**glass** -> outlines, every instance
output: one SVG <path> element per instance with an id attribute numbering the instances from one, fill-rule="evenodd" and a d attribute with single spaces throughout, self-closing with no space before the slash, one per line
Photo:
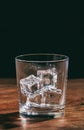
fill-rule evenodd
<path id="1" fill-rule="evenodd" d="M 51 117 L 55 118 L 64 116 L 65 107 L 66 93 L 67 82 L 68 64 L 69 59 L 68 56 L 57 54 L 48 54 L 44 53 L 42 54 L 26 54 L 18 56 L 15 58 L 16 62 L 16 68 L 17 84 L 19 96 L 19 110 L 20 116 L 25 118 L 40 117 Z"/>

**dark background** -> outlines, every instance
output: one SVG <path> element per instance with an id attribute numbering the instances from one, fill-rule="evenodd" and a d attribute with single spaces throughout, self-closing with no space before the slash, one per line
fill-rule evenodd
<path id="1" fill-rule="evenodd" d="M 52 53 L 59 53 L 64 54 L 69 56 L 69 78 L 84 78 L 84 46 L 83 48 L 84 40 L 84 24 L 83 20 L 79 17 L 77 11 L 75 11 L 75 8 L 71 13 L 71 10 L 68 10 L 68 13 L 65 9 L 57 10 L 52 10 L 50 6 L 47 9 L 46 6 L 43 8 L 32 8 L 26 11 L 26 9 L 24 12 L 23 7 L 20 11 L 14 12 L 10 16 L 10 18 L 8 18 L 7 13 L 5 16 L 3 11 L 2 16 L 2 20 L 0 24 L 0 78 L 6 77 L 10 78 L 12 77 L 16 77 L 15 68 L 15 57 L 18 55 L 26 53 L 37 53 L 41 52 Z"/>

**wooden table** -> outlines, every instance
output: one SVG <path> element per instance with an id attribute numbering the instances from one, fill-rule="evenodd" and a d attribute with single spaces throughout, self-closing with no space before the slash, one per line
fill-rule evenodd
<path id="1" fill-rule="evenodd" d="M 0 79 L 0 130 L 4 130 L 8 129 L 9 130 L 61 130 L 59 129 L 66 130 L 84 130 L 84 79 L 79 79 L 69 80 L 68 82 L 67 93 L 66 106 L 65 117 L 57 119 L 37 119 L 28 121 L 24 120 L 23 120 L 19 117 L 18 108 L 18 98 L 17 91 L 16 80 L 14 79 Z"/>

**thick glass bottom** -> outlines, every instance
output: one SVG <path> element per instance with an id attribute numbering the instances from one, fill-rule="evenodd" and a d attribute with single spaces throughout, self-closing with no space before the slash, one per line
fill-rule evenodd
<path id="1" fill-rule="evenodd" d="M 23 118 L 28 119 L 41 118 L 58 118 L 63 117 L 65 112 L 64 113 L 64 109 L 59 110 L 53 111 L 48 112 L 50 111 L 42 112 L 30 112 L 28 111 L 24 112 L 20 112 L 20 117 Z"/>

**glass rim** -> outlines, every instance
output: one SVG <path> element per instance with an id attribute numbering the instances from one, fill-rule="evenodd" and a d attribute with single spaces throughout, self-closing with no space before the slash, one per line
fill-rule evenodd
<path id="1" fill-rule="evenodd" d="M 25 62 L 31 62 L 29 63 L 33 62 L 40 63 L 46 62 L 44 63 L 49 62 L 57 62 L 68 61 L 69 59 L 70 58 L 66 55 L 54 53 L 28 53 L 30 54 L 26 53 L 28 54 L 24 54 L 16 56 L 15 59 L 16 61 Z M 38 57 L 43 56 L 53 56 L 57 57 L 58 56 L 63 58 L 61 59 L 57 59 L 53 60 L 55 59 L 49 60 L 30 60 L 20 59 L 23 57 L 27 57 L 28 56 L 40 56 Z"/>

